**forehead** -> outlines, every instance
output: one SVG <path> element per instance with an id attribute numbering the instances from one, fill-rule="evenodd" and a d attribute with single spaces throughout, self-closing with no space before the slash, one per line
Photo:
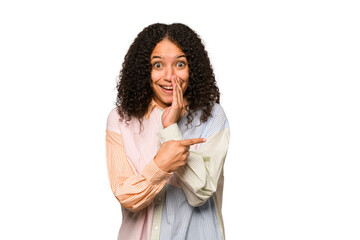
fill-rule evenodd
<path id="1" fill-rule="evenodd" d="M 176 56 L 180 54 L 184 54 L 182 50 L 176 45 L 169 40 L 168 39 L 164 39 L 157 44 L 153 50 L 151 57 L 156 55 L 158 56 L 167 57 L 171 57 Z"/>

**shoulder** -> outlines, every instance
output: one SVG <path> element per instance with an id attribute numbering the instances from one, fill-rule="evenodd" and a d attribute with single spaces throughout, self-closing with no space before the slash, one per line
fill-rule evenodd
<path id="1" fill-rule="evenodd" d="M 107 120 L 106 129 L 113 132 L 120 133 L 120 120 L 121 118 L 118 112 L 118 107 L 116 107 L 112 109 L 108 115 Z"/>
<path id="2" fill-rule="evenodd" d="M 212 124 L 217 123 L 225 124 L 228 125 L 228 120 L 226 115 L 225 112 L 224 108 L 218 103 L 214 103 L 214 105 L 211 112 L 211 116 L 208 121 L 212 122 Z"/>
<path id="3" fill-rule="evenodd" d="M 210 123 L 212 121 L 216 118 L 219 119 L 219 118 L 224 119 L 226 118 L 226 115 L 224 110 L 222 106 L 218 103 L 214 102 L 211 108 L 211 113 L 206 122 L 206 123 Z M 200 109 L 195 112 L 195 116 L 199 119 L 200 122 L 200 118 L 202 114 L 202 110 Z"/>
<path id="4" fill-rule="evenodd" d="M 216 103 L 215 102 L 211 112 L 211 115 L 208 119 L 205 124 L 205 136 L 207 137 L 217 132 L 219 132 L 228 128 L 229 128 L 229 123 L 225 113 L 224 109 L 220 104 Z"/>
<path id="5" fill-rule="evenodd" d="M 226 119 L 226 115 L 223 107 L 218 103 L 214 103 L 214 105 L 211 113 L 213 116 L 214 117 L 221 119 Z"/>
<path id="6" fill-rule="evenodd" d="M 107 120 L 106 129 L 108 130 L 119 134 L 124 133 L 128 131 L 130 132 L 134 132 L 139 131 L 140 127 L 140 125 L 138 119 L 134 117 L 131 118 L 131 120 L 127 120 L 126 115 L 125 117 L 121 117 L 119 113 L 119 109 L 118 107 L 114 107 L 110 112 L 108 115 Z"/>

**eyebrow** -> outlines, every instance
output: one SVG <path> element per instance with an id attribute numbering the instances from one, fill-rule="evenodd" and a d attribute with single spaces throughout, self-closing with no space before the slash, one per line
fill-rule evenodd
<path id="1" fill-rule="evenodd" d="M 183 57 L 187 58 L 186 57 L 183 53 L 182 55 L 180 55 L 176 57 L 177 59 Z M 160 56 L 153 56 L 152 59 L 157 58 L 163 58 Z"/>

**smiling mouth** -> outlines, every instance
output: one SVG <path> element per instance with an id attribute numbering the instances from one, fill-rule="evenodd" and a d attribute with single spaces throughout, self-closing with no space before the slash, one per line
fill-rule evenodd
<path id="1" fill-rule="evenodd" d="M 159 85 L 161 89 L 161 91 L 165 94 L 172 95 L 173 93 L 173 88 L 174 87 L 170 86 Z"/>
<path id="2" fill-rule="evenodd" d="M 160 85 L 160 87 L 166 90 L 173 90 L 173 87 L 171 86 L 166 86 Z"/>

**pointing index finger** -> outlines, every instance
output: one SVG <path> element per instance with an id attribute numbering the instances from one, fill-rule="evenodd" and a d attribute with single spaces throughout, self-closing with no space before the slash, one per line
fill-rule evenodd
<path id="1" fill-rule="evenodd" d="M 193 138 L 191 139 L 187 139 L 178 141 L 183 145 L 186 146 L 188 146 L 196 144 L 205 142 L 207 140 L 204 138 Z"/>

